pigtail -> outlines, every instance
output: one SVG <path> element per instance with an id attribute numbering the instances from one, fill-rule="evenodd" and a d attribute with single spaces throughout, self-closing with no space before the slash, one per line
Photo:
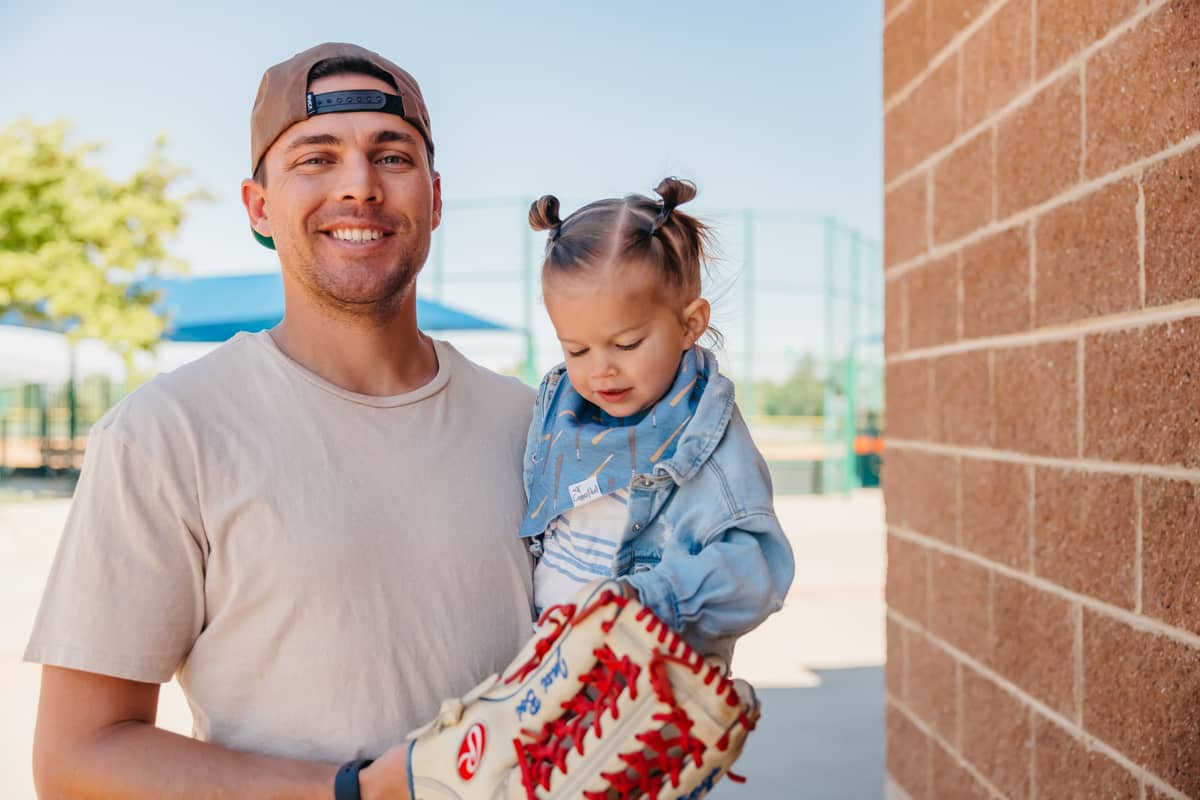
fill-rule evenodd
<path id="1" fill-rule="evenodd" d="M 652 224 L 650 232 L 653 236 L 667 221 L 676 207 L 693 199 L 697 194 L 697 187 L 691 181 L 683 180 L 673 177 L 668 177 L 660 181 L 655 191 L 661 198 L 659 211 Z"/>
<path id="2" fill-rule="evenodd" d="M 557 239 L 561 231 L 562 221 L 559 215 L 560 205 L 558 198 L 548 194 L 540 198 L 531 205 L 528 219 L 532 229 L 538 231 L 551 230 L 549 241 L 552 242 Z"/>

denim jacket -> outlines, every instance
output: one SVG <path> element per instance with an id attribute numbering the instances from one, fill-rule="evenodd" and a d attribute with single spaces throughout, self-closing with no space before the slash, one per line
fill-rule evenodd
<path id="1" fill-rule="evenodd" d="M 735 403 L 733 382 L 719 373 L 715 357 L 699 347 L 697 365 L 709 380 L 695 413 L 671 457 L 656 464 L 651 473 L 635 475 L 630 485 L 629 514 L 613 570 L 637 589 L 643 603 L 700 652 L 730 659 L 735 640 L 780 608 L 794 575 L 793 553 L 774 512 L 770 476 Z M 524 479 L 528 494 L 538 443 L 551 421 L 546 419 L 547 406 L 559 381 L 566 379 L 565 364 L 548 372 L 540 387 L 524 458 Z M 530 537 L 533 555 L 541 555 L 540 534 Z"/>

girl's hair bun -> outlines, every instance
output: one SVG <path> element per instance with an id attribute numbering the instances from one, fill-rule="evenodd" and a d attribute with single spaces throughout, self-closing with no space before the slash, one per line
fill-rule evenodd
<path id="1" fill-rule="evenodd" d="M 559 216 L 560 204 L 558 198 L 552 195 L 546 194 L 530 205 L 529 222 L 533 230 L 539 231 L 555 229 L 561 226 L 562 222 Z"/>

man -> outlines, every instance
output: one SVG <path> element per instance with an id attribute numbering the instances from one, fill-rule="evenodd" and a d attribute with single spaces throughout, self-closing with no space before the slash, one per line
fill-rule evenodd
<path id="1" fill-rule="evenodd" d="M 242 195 L 254 233 L 279 252 L 285 291 L 286 318 L 272 331 L 237 336 L 205 358 L 156 379 L 130 396 L 94 428 L 84 469 L 25 659 L 44 664 L 34 755 L 35 780 L 42 797 L 334 797 L 337 765 L 346 761 L 336 797 L 408 798 L 403 734 L 434 716 L 442 698 L 460 695 L 507 663 L 530 633 L 529 559 L 514 536 L 524 507 L 520 460 L 533 397 L 528 387 L 484 370 L 417 329 L 415 283 L 441 215 L 441 189 L 425 103 L 413 78 L 384 58 L 356 46 L 325 44 L 267 70 L 252 113 L 252 179 L 243 182 Z M 159 684 L 176 674 L 196 717 L 193 740 L 154 727 Z"/>

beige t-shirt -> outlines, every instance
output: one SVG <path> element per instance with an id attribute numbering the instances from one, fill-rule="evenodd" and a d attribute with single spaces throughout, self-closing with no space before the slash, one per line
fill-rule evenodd
<path id="1" fill-rule="evenodd" d="M 266 332 L 239 335 L 209 355 L 144 385 L 93 427 L 83 472 L 24 659 L 147 682 L 164 682 L 176 673 L 195 715 L 195 736 L 237 749 L 331 762 L 379 754 L 435 714 L 443 698 L 460 695 L 507 664 L 530 634 L 531 594 L 530 558 L 516 534 L 525 505 L 520 462 L 534 397 L 529 387 L 474 365 L 445 342 L 436 342 L 437 377 L 415 392 L 389 397 L 362 396 L 336 387 L 285 357 Z"/>

